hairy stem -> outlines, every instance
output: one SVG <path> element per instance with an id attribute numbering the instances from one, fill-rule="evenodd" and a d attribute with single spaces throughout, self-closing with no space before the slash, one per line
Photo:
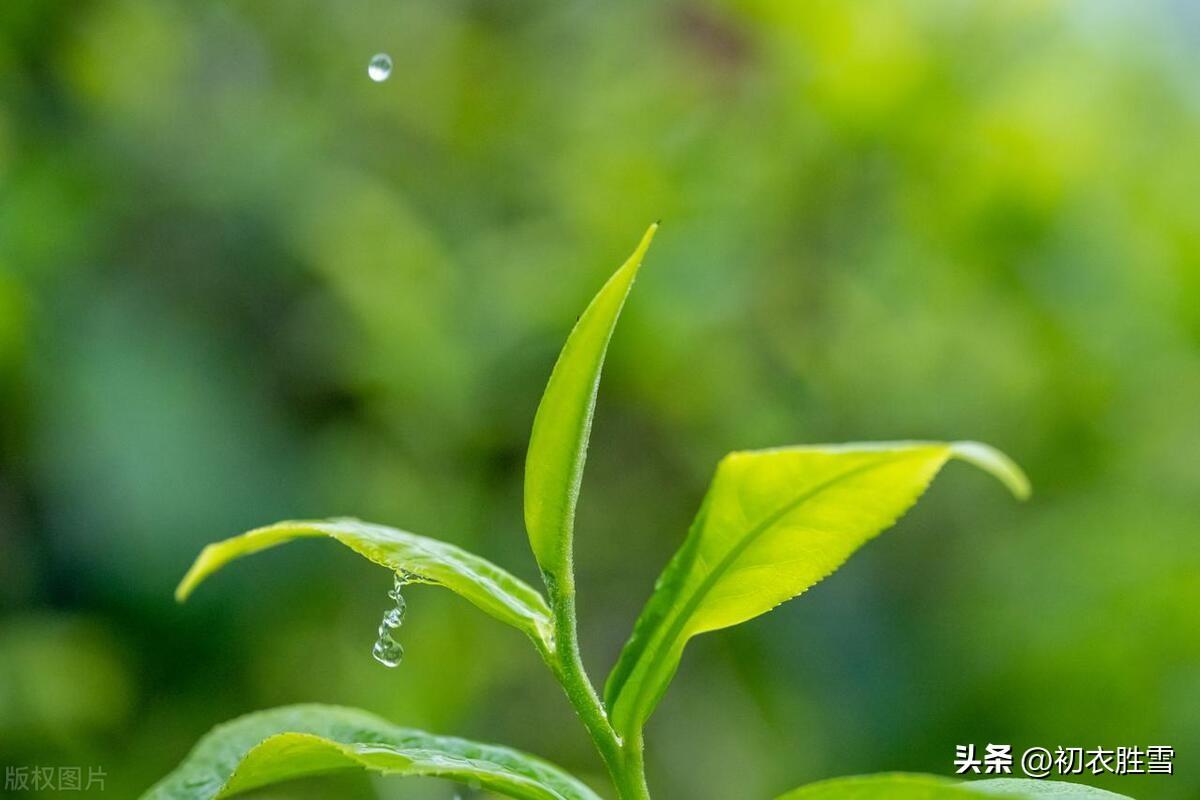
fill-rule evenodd
<path id="1" fill-rule="evenodd" d="M 634 736 L 628 737 L 622 741 L 622 754 L 624 758 L 621 780 L 625 781 L 624 787 L 618 780 L 618 789 L 621 797 L 636 798 L 640 800 L 649 800 L 650 797 L 645 775 L 643 744 L 642 735 L 640 731 Z"/>
<path id="2" fill-rule="evenodd" d="M 651 800 L 645 780 L 641 736 L 635 741 L 623 741 L 613 729 L 600 698 L 587 674 L 579 648 L 575 609 L 575 596 L 573 580 L 560 583 L 547 574 L 546 581 L 554 614 L 555 649 L 552 654 L 543 654 L 597 748 L 617 790 L 619 800 Z"/>

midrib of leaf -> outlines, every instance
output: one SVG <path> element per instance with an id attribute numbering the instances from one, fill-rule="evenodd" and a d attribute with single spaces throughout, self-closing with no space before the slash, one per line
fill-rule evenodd
<path id="1" fill-rule="evenodd" d="M 918 455 L 919 450 L 887 457 L 843 471 L 808 489 L 770 514 L 748 531 L 704 578 L 673 617 L 665 635 L 658 637 L 652 651 L 648 649 L 645 656 L 653 656 L 652 664 L 660 657 L 664 649 L 674 642 L 705 598 L 728 568 L 763 534 L 785 516 L 840 482 L 887 465 L 891 465 Z M 643 690 L 639 688 L 634 699 L 640 701 L 643 696 Z M 702 558 L 702 553 L 697 551 L 696 558 Z"/>

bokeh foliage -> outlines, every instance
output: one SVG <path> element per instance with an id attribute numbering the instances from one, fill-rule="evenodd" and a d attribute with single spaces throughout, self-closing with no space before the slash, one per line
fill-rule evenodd
<path id="1" fill-rule="evenodd" d="M 599 764 L 521 637 L 438 592 L 412 593 L 405 665 L 389 673 L 368 656 L 387 581 L 330 545 L 306 544 L 232 568 L 182 608 L 170 591 L 201 544 L 279 518 L 353 514 L 455 541 L 535 579 L 521 524 L 520 467 L 537 397 L 573 317 L 653 219 L 665 221 L 609 356 L 576 534 L 583 635 L 593 673 L 606 672 L 660 568 L 681 539 L 715 461 L 728 450 L 790 443 L 899 438 L 986 439 L 1016 456 L 1035 479 L 1035 501 L 1019 508 L 969 470 L 952 471 L 912 516 L 799 602 L 749 626 L 697 642 L 651 727 L 650 781 L 663 797 L 763 797 L 817 777 L 892 769 L 948 773 L 955 744 L 1175 745 L 1179 775 L 1094 781 L 1139 798 L 1195 798 L 1200 741 L 1199 549 L 1200 219 L 1194 208 L 1200 156 L 1195 10 L 1183 2 L 624 2 L 7 0 L 0 24 L 0 764 L 103 764 L 113 796 L 132 796 L 170 768 L 209 725 L 251 709 L 300 700 L 362 705 L 402 724 L 514 744 L 591 776 Z M 411 788 L 351 780 L 338 796 L 412 797 Z M 390 82 L 371 84 L 365 64 L 380 49 L 396 61 Z"/>

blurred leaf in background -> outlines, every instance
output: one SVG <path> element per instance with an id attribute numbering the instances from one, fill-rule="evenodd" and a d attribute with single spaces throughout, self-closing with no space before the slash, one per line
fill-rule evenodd
<path id="1" fill-rule="evenodd" d="M 0 763 L 103 763 L 113 796 L 134 796 L 160 776 L 216 721 L 273 704 L 312 701 L 363 706 L 404 725 L 510 743 L 589 776 L 599 765 L 517 633 L 488 624 L 454 598 L 414 591 L 403 669 L 384 671 L 368 654 L 388 585 L 351 556 L 304 543 L 227 571 L 189 607 L 175 607 L 170 591 L 199 545 L 275 519 L 353 515 L 439 535 L 536 578 L 521 528 L 521 464 L 538 396 L 573 317 L 648 222 L 665 222 L 610 355 L 575 536 L 584 644 L 593 674 L 607 671 L 663 564 L 682 538 L 716 460 L 729 450 L 794 443 L 907 438 L 988 440 L 1018 458 L 1039 488 L 1034 503 L 1016 508 L 969 471 L 951 473 L 916 514 L 786 611 L 695 643 L 651 727 L 651 783 L 663 797 L 767 797 L 817 777 L 894 769 L 947 773 L 956 743 L 1009 740 L 1015 746 L 1174 745 L 1179 775 L 1097 779 L 1115 792 L 1172 800 L 1197 796 L 1200 679 L 1197 451 L 1200 447 L 1200 220 L 1193 211 L 1200 148 L 1199 13 L 1183 2 L 847 3 L 758 0 L 484 3 L 10 0 L 0 14 L 0 554 Z M 338 785 L 339 797 L 411 796 L 366 779 Z M 396 62 L 388 82 L 368 80 L 367 61 L 383 50 Z"/>

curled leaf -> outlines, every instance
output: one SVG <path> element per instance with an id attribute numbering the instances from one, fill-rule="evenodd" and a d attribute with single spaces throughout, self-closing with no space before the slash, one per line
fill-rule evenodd
<path id="1" fill-rule="evenodd" d="M 539 566 L 560 586 L 570 583 L 574 517 L 583 471 L 600 376 L 609 342 L 626 298 L 657 228 L 657 224 L 651 226 L 632 255 L 613 275 L 592 300 L 571 331 L 555 365 L 536 413 L 526 460 L 524 491 L 525 521 L 530 542 Z"/>
<path id="2" fill-rule="evenodd" d="M 318 705 L 297 705 L 250 714 L 219 726 L 202 738 L 182 764 L 142 796 L 142 800 L 217 800 L 264 786 L 302 777 L 351 769 L 365 769 L 385 775 L 439 777 L 479 786 L 519 800 L 600 800 L 598 796 L 578 780 L 546 761 L 511 749 L 397 727 L 373 715 L 355 709 Z"/>
<path id="3" fill-rule="evenodd" d="M 205 547 L 176 589 L 176 598 L 183 602 L 199 583 L 231 561 L 300 538 L 329 536 L 373 562 L 405 576 L 412 582 L 440 585 L 458 594 L 488 614 L 523 631 L 548 652 L 554 651 L 549 608 L 537 590 L 489 561 L 448 543 L 389 527 L 346 518 L 328 520 L 279 522 Z"/>

